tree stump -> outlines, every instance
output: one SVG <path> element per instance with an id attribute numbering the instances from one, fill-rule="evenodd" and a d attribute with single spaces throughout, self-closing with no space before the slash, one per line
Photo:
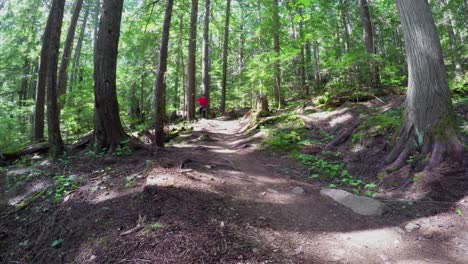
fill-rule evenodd
<path id="1" fill-rule="evenodd" d="M 267 97 L 263 96 L 257 96 L 256 104 L 256 108 L 258 112 L 269 112 L 269 108 L 268 101 Z"/>

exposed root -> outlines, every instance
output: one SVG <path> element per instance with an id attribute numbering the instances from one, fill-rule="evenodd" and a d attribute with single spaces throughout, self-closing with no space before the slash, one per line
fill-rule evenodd
<path id="1" fill-rule="evenodd" d="M 352 127 L 342 130 L 335 138 L 333 141 L 328 144 L 328 146 L 333 146 L 335 147 L 340 145 L 347 141 L 347 140 L 360 125 L 361 123 L 359 122 Z"/>

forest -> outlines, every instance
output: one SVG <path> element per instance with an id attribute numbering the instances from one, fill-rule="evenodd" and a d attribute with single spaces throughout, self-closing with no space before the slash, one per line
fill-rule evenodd
<path id="1" fill-rule="evenodd" d="M 39 0 L 0 0 L 0 263 L 466 263 L 468 236 L 465 225 L 468 217 L 468 125 L 467 28 L 468 0 Z"/>

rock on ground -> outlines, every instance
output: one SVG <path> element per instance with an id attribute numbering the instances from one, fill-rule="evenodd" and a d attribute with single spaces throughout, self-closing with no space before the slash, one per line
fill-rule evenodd
<path id="1" fill-rule="evenodd" d="M 385 212 L 386 208 L 385 204 L 375 199 L 367 197 L 358 196 L 348 192 L 341 190 L 324 188 L 320 192 L 322 195 L 330 197 L 338 203 L 352 210 L 357 214 L 367 216 L 377 216 L 381 215 Z"/>

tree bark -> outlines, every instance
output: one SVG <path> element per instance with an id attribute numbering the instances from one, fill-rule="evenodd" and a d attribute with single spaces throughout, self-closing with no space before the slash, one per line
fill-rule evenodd
<path id="1" fill-rule="evenodd" d="M 81 54 L 82 46 L 84 39 L 85 32 L 89 14 L 90 8 L 87 4 L 85 14 L 83 20 L 80 30 L 78 39 L 77 44 L 75 48 L 73 59 L 72 68 L 72 73 L 70 82 L 69 91 L 71 93 L 73 89 L 73 86 L 76 80 L 76 78 L 79 73 L 79 69 Z M 71 102 L 70 97 L 69 95 L 67 98 L 67 102 Z"/>
<path id="2" fill-rule="evenodd" d="M 361 23 L 363 30 L 363 37 L 366 50 L 368 54 L 375 54 L 374 38 L 374 34 L 369 10 L 369 6 L 367 0 L 359 0 L 360 18 Z M 369 63 L 370 82 L 371 86 L 376 88 L 380 87 L 380 80 L 379 76 L 378 69 L 374 64 L 371 59 Z"/>
<path id="3" fill-rule="evenodd" d="M 58 81 L 57 85 L 58 91 L 58 96 L 63 98 L 66 93 L 67 79 L 67 70 L 69 62 L 71 56 L 72 48 L 74 41 L 75 33 L 78 20 L 81 11 L 83 0 L 76 0 L 75 6 L 72 17 L 69 29 L 64 45 L 63 51 L 62 58 L 58 74 Z M 64 106 L 61 103 L 60 106 Z"/>
<path id="4" fill-rule="evenodd" d="M 320 61 L 319 46 L 319 42 L 317 41 L 315 41 L 313 46 L 314 62 L 314 74 L 315 86 L 317 90 L 320 86 L 321 81 L 320 70 Z"/>
<path id="5" fill-rule="evenodd" d="M 202 61 L 202 95 L 208 99 L 208 103 L 206 109 L 208 116 L 210 112 L 210 79 L 210 50 L 209 29 L 210 21 L 210 10 L 211 0 L 205 0 L 204 20 L 203 25 L 203 38 Z"/>
<path id="6" fill-rule="evenodd" d="M 229 30 L 230 22 L 231 4 L 231 0 L 227 0 L 226 5 L 226 14 L 225 21 L 224 34 L 223 53 L 223 57 L 222 62 L 223 60 L 222 73 L 222 86 L 221 97 L 220 110 L 221 114 L 224 114 L 226 109 L 226 96 L 227 74 L 228 55 L 229 41 Z"/>
<path id="7" fill-rule="evenodd" d="M 54 0 L 51 9 L 49 16 L 53 17 L 50 27 L 50 34 L 47 71 L 47 114 L 48 134 L 49 154 L 55 159 L 62 155 L 64 150 L 60 129 L 60 117 L 59 119 L 60 112 L 57 100 L 58 99 L 57 92 L 57 78 L 58 56 L 60 44 L 60 40 L 64 9 L 65 1 L 63 0 Z"/>
<path id="8" fill-rule="evenodd" d="M 167 0 L 164 20 L 163 29 L 160 48 L 160 54 L 159 63 L 155 85 L 154 93 L 155 99 L 155 144 L 160 147 L 164 147 L 164 125 L 166 116 L 165 79 L 165 74 L 167 70 L 168 44 L 169 42 L 171 21 L 173 4 L 173 0 Z"/>
<path id="9" fill-rule="evenodd" d="M 111 154 L 120 142 L 126 135 L 122 126 L 119 114 L 119 108 L 116 90 L 116 75 L 118 48 L 121 20 L 123 5 L 123 0 L 103 0 L 103 11 L 100 20 L 94 62 L 94 74 L 95 118 L 94 124 L 96 149 L 98 152 L 106 147 Z"/>
<path id="10" fill-rule="evenodd" d="M 299 23 L 299 33 L 301 41 L 301 62 L 300 66 L 301 78 L 301 94 L 302 96 L 307 95 L 309 95 L 309 89 L 306 83 L 306 56 L 305 52 L 306 47 L 305 45 L 304 28 L 304 24 L 302 20 Z M 299 14 L 302 18 L 303 16 L 303 12 L 302 8 L 300 9 L 299 10 Z"/>
<path id="11" fill-rule="evenodd" d="M 449 157 L 461 160 L 463 149 L 455 130 L 455 114 L 452 107 L 450 91 L 448 85 L 446 70 L 444 65 L 442 52 L 436 27 L 427 0 L 396 0 L 397 7 L 402 25 L 408 64 L 409 75 L 406 105 L 405 122 L 401 129 L 397 143 L 387 159 L 388 163 L 394 162 L 390 167 L 395 170 L 403 165 L 412 151 L 417 150 L 430 156 L 429 169 L 437 166 Z"/>
<path id="12" fill-rule="evenodd" d="M 29 58 L 25 56 L 23 64 L 23 69 L 21 77 L 20 87 L 19 94 L 19 98 L 18 105 L 20 106 L 24 106 L 24 102 L 27 98 L 29 84 L 30 66 Z"/>
<path id="13" fill-rule="evenodd" d="M 196 47 L 197 29 L 198 7 L 198 0 L 192 0 L 191 14 L 190 25 L 190 31 L 188 53 L 187 77 L 188 75 L 186 94 L 187 120 L 191 121 L 195 119 L 195 100 L 196 78 Z"/>
<path id="14" fill-rule="evenodd" d="M 282 106 L 281 89 L 281 69 L 279 61 L 280 51 L 280 47 L 279 34 L 280 30 L 279 11 L 279 4 L 278 0 L 273 0 L 273 49 L 276 55 L 274 67 L 275 77 L 275 82 L 274 93 L 275 101 L 279 110 Z"/>
<path id="15" fill-rule="evenodd" d="M 458 56 L 458 52 L 459 48 L 458 41 L 455 33 L 453 20 L 453 16 L 450 9 L 447 9 L 443 14 L 445 22 L 445 26 L 446 26 L 449 39 L 450 49 L 450 55 L 452 60 L 453 68 L 454 71 L 456 75 L 456 77 L 461 76 L 462 70 L 462 62 L 459 60 L 463 57 L 462 56 Z M 447 0 L 442 0 L 440 5 L 441 9 L 445 7 L 448 3 Z"/>
<path id="16" fill-rule="evenodd" d="M 34 141 L 37 142 L 44 141 L 44 124 L 45 102 L 46 90 L 48 58 L 49 54 L 50 34 L 50 29 L 53 18 L 53 16 L 49 15 L 44 33 L 42 39 L 42 45 L 39 64 L 37 83 L 36 90 L 36 100 L 34 116 Z"/>

